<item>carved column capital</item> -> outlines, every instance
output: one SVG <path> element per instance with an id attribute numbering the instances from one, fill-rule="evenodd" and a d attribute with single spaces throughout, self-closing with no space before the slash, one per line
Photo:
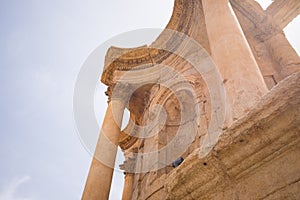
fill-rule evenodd
<path id="1" fill-rule="evenodd" d="M 124 173 L 127 174 L 133 174 L 135 171 L 137 157 L 136 154 L 132 154 L 134 155 L 126 156 L 124 163 L 119 166 L 121 170 L 124 170 Z"/>
<path id="2" fill-rule="evenodd" d="M 108 98 L 107 104 L 108 103 L 111 101 L 112 92 L 112 88 L 110 85 L 105 92 L 105 94 Z"/>
<path id="3" fill-rule="evenodd" d="M 105 93 L 108 97 L 108 103 L 113 100 L 117 100 L 123 102 L 125 106 L 126 105 L 130 99 L 133 92 L 133 88 L 130 84 L 126 83 L 117 82 L 117 83 L 113 85 L 108 87 L 106 92 Z"/>

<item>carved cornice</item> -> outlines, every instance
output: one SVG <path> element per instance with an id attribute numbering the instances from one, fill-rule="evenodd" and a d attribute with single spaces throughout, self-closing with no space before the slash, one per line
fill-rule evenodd
<path id="1" fill-rule="evenodd" d="M 163 62 L 173 54 L 171 53 L 155 47 L 173 46 L 172 47 L 174 51 L 180 46 L 180 42 L 176 44 L 177 41 L 172 40 L 172 36 L 166 36 L 163 31 L 161 35 L 149 46 L 143 46 L 135 48 L 125 48 L 111 47 L 107 53 L 105 63 L 105 68 L 100 81 L 109 86 L 115 84 L 113 79 L 115 71 L 142 70 L 140 69 L 151 67 L 155 64 L 159 64 Z M 197 1 L 175 0 L 175 2 L 172 16 L 165 30 L 174 30 L 189 36 L 195 39 L 201 43 L 206 43 L 207 39 L 207 35 L 206 30 L 202 31 L 200 27 L 204 26 L 203 29 L 205 29 L 205 23 L 203 19 L 198 20 L 203 17 L 201 1 Z M 276 0 L 268 9 L 266 13 L 257 2 L 253 0 L 230 0 L 232 7 L 253 23 L 256 29 L 255 32 L 255 38 L 261 41 L 265 41 L 278 33 L 282 32 L 281 25 L 275 23 L 272 17 L 279 13 L 278 9 L 284 0 Z M 285 19 L 291 20 L 291 17 L 300 12 L 299 0 L 288 0 L 286 6 L 294 5 L 293 12 L 285 13 Z M 199 41 L 204 37 L 206 41 Z M 208 47 L 205 48 L 209 51 Z"/>
<path id="2" fill-rule="evenodd" d="M 174 10 L 171 19 L 166 28 L 167 30 L 162 32 L 162 34 L 148 47 L 144 46 L 130 49 L 113 47 L 107 52 L 104 71 L 100 80 L 105 84 L 109 86 L 114 84 L 113 76 L 115 71 L 141 70 L 141 69 L 154 66 L 152 64 L 160 64 L 169 57 L 172 53 L 163 50 L 158 47 L 162 47 L 171 46 L 172 51 L 174 51 L 179 47 L 181 43 L 173 39 L 171 34 L 163 34 L 168 30 L 174 30 L 194 38 L 197 40 L 200 36 L 199 31 L 204 31 L 199 29 L 198 25 L 201 8 L 201 2 L 197 1 L 175 0 Z"/>
<path id="3" fill-rule="evenodd" d="M 276 24 L 282 29 L 286 27 L 292 20 L 300 14 L 300 1 L 298 0 L 276 0 L 267 8 L 266 13 L 267 13 L 271 16 Z"/>
<path id="4" fill-rule="evenodd" d="M 131 70 L 139 66 L 145 66 L 153 63 L 150 54 L 150 49 L 144 46 L 143 47 L 133 48 L 128 49 L 124 48 L 120 49 L 122 48 L 111 47 L 108 52 L 106 56 L 104 72 L 102 74 L 101 81 L 105 84 L 109 86 L 114 84 L 113 77 L 114 72 L 118 70 L 119 71 L 126 71 Z"/>

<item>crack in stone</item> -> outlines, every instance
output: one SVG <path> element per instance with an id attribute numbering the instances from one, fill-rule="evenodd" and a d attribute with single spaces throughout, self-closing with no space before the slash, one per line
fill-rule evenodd
<path id="1" fill-rule="evenodd" d="M 276 189 L 270 193 L 263 197 L 258 200 L 261 200 L 266 199 L 268 197 L 274 194 L 279 191 L 284 189 L 285 188 L 297 183 L 298 182 L 300 182 L 300 178 L 296 180 L 281 187 Z"/>
<path id="2" fill-rule="evenodd" d="M 224 177 L 225 181 L 227 181 L 229 186 L 230 186 L 233 191 L 233 197 L 235 200 L 239 200 L 239 192 L 236 186 L 237 185 L 236 180 L 235 178 L 229 175 L 226 165 L 219 159 L 216 152 L 215 151 L 212 155 L 215 160 L 217 165 L 214 166 L 218 169 L 221 169 L 221 173 L 220 176 L 223 177 Z"/>

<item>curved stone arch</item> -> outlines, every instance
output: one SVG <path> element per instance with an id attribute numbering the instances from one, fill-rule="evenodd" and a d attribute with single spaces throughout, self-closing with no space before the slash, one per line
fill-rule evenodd
<path id="1" fill-rule="evenodd" d="M 160 91 L 157 92 L 157 96 L 153 99 L 149 106 L 145 111 L 143 117 L 142 115 L 143 121 L 142 127 L 144 133 L 142 138 L 149 138 L 154 136 L 158 134 L 167 123 L 168 117 L 170 117 L 168 114 L 168 110 L 166 104 L 171 98 L 175 97 L 179 104 L 179 111 L 182 113 L 179 113 L 179 122 L 175 125 L 179 126 L 184 124 L 188 121 L 193 120 L 190 118 L 195 118 L 196 123 L 199 123 L 200 112 L 200 108 L 197 103 L 197 96 L 192 85 L 188 81 L 182 80 L 184 81 L 177 82 L 173 85 L 169 86 L 162 84 L 160 86 Z M 189 103 L 193 103 L 193 107 L 191 112 L 187 112 L 182 109 L 187 107 L 186 103 L 188 103 L 186 96 L 182 97 L 182 92 L 185 92 L 190 100 Z M 192 111 L 196 113 L 194 115 L 190 115 Z"/>
<path id="2" fill-rule="evenodd" d="M 122 150 L 125 151 L 129 149 L 139 140 L 138 135 L 138 131 L 136 128 L 136 121 L 133 115 L 130 114 L 130 118 L 127 125 L 126 126 L 121 132 L 119 141 L 119 145 Z"/>
<path id="3" fill-rule="evenodd" d="M 201 2 L 197 1 L 175 0 L 173 12 L 172 16 L 169 22 L 166 27 L 154 42 L 149 47 L 145 46 L 146 45 L 134 48 L 130 48 L 112 47 L 108 50 L 105 61 L 105 67 L 101 79 L 103 83 L 109 86 L 113 84 L 112 78 L 114 71 L 118 71 L 139 70 L 141 65 L 145 66 L 150 67 L 154 64 L 163 64 L 167 58 L 169 58 L 172 53 L 162 50 L 161 48 L 157 49 L 157 46 L 163 47 L 172 46 L 172 51 L 176 51 L 182 43 L 180 41 L 174 45 L 174 41 L 175 41 L 172 34 L 168 34 L 170 30 L 176 31 L 188 36 L 194 39 L 202 45 L 206 50 L 206 51 L 210 52 L 204 20 L 204 16 L 199 7 L 202 7 Z M 199 30 L 199 23 L 204 28 Z M 175 33 L 175 37 L 177 37 Z"/>
<path id="4" fill-rule="evenodd" d="M 196 97 L 194 93 L 194 90 L 188 87 L 183 87 L 181 88 L 180 88 L 175 92 L 171 90 L 168 88 L 163 88 L 163 90 L 167 95 L 162 99 L 156 99 L 153 103 L 152 101 L 152 106 L 158 105 L 162 105 L 162 109 L 163 108 L 166 110 L 167 116 L 166 122 L 163 127 L 159 130 L 156 130 L 159 132 L 152 134 L 150 132 L 150 135 L 155 135 L 159 136 L 164 129 L 165 127 L 170 126 L 174 127 L 176 126 L 178 127 L 188 122 L 189 121 L 196 121 L 195 125 L 199 126 L 198 125 L 197 122 L 199 122 L 200 112 L 200 108 L 196 101 Z M 178 111 L 179 113 L 180 114 L 176 115 L 180 117 L 176 119 L 177 122 L 172 123 L 172 119 L 168 120 L 173 116 L 175 116 L 175 115 L 170 115 L 169 111 L 170 113 L 171 108 L 167 105 L 169 100 L 173 101 L 171 99 L 175 97 L 177 105 L 173 104 L 171 105 L 179 107 Z M 187 111 L 186 108 L 188 106 L 194 106 L 189 108 L 195 112 L 195 115 L 191 115 L 191 112 Z M 184 115 L 188 112 L 188 116 Z M 196 133 L 191 134 L 196 136 Z M 184 97 L 181 95 L 185 95 Z M 180 84 L 179 82 L 178 85 Z"/>

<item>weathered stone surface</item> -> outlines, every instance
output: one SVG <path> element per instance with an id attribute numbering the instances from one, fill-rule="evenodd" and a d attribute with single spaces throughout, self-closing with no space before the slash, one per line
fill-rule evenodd
<path id="1" fill-rule="evenodd" d="M 300 1 L 296 0 L 274 0 L 274 1 L 267 9 L 267 13 L 271 15 L 275 23 L 282 29 L 286 27 L 292 20 L 300 14 Z"/>
<path id="2" fill-rule="evenodd" d="M 168 194 L 168 199 L 279 199 L 284 196 L 288 199 L 299 199 L 299 188 L 295 189 L 300 180 L 300 160 L 299 162 L 300 145 L 300 72 L 288 78 L 281 82 L 269 93 L 244 117 L 232 125 L 229 129 L 225 130 L 213 151 L 206 157 L 201 159 L 197 149 L 184 161 L 185 162 L 171 173 L 166 182 L 166 186 Z"/>
<path id="3" fill-rule="evenodd" d="M 127 173 L 124 189 L 123 199 L 145 200 L 172 199 L 192 200 L 201 199 L 299 199 L 300 163 L 300 109 L 300 58 L 287 40 L 282 30 L 299 12 L 299 0 L 276 0 L 265 12 L 255 0 L 175 0 L 173 14 L 166 28 L 151 45 L 128 49 L 124 48 L 112 47 L 108 50 L 105 61 L 105 69 L 100 80 L 109 87 L 107 93 L 110 103 L 112 99 L 126 99 L 125 107 L 129 108 L 131 121 L 121 133 L 112 122 L 104 122 L 105 127 L 112 132 L 113 142 L 121 147 L 127 159 L 121 167 Z M 226 109 L 232 111 L 227 117 L 226 126 L 218 127 L 223 133 L 209 155 L 200 157 L 199 150 L 209 132 L 210 124 L 214 119 L 213 104 L 213 92 L 205 77 L 208 73 L 198 73 L 193 63 L 206 66 L 216 62 L 217 73 L 223 78 L 220 82 L 212 76 L 210 80 L 218 87 L 225 86 L 227 99 Z M 113 171 L 93 160 L 83 199 L 107 199 Z M 171 155 L 175 155 L 184 159 L 182 164 L 174 169 L 170 162 Z M 186 36 L 198 42 L 203 48 L 198 49 Z M 127 89 L 117 89 L 117 98 L 112 90 L 125 84 Z M 163 149 L 172 141 L 174 146 L 169 151 Z M 181 127 L 186 127 L 184 134 L 177 137 Z M 113 154 L 108 154 L 110 161 L 114 161 Z M 179 155 L 175 152 L 182 147 Z M 121 94 L 127 97 L 119 98 Z M 177 34 L 169 31 L 174 30 Z M 223 106 L 222 101 L 219 106 Z"/>
<path id="4" fill-rule="evenodd" d="M 255 0 L 230 0 L 231 3 L 243 30 L 257 62 L 264 77 L 266 83 L 270 89 L 280 81 L 286 77 L 296 72 L 300 72 L 300 58 L 295 51 L 286 38 L 282 30 L 287 23 L 291 22 L 293 18 L 297 16 L 300 12 L 300 3 L 296 0 L 277 0 L 273 2 L 265 12 Z M 282 25 L 282 23 L 286 24 Z"/>

